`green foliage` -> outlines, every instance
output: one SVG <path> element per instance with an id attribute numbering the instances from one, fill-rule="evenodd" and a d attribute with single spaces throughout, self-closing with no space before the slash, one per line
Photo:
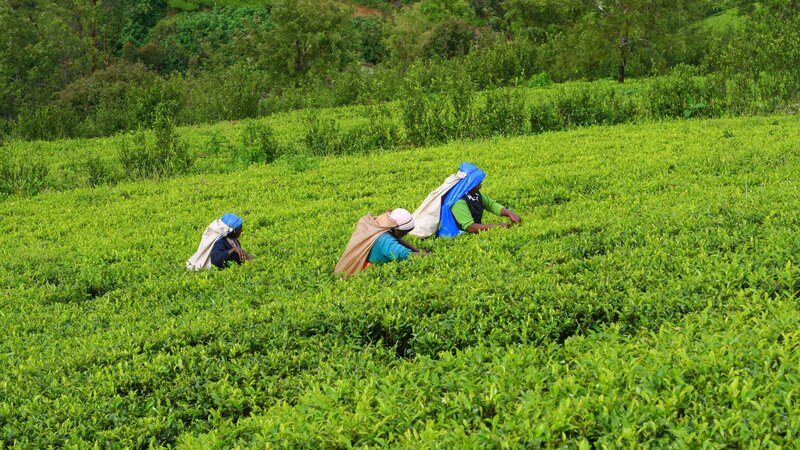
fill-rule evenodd
<path id="1" fill-rule="evenodd" d="M 177 10 L 186 11 L 195 11 L 199 8 L 198 4 L 192 1 L 188 0 L 167 0 L 167 4 L 169 8 Z"/>
<path id="2" fill-rule="evenodd" d="M 715 73 L 713 77 L 716 88 L 724 99 L 724 109 L 740 114 L 761 114 L 774 112 L 780 109 L 780 98 L 789 99 L 791 103 L 796 103 L 800 97 L 800 77 L 797 72 L 795 62 L 800 55 L 800 11 L 787 9 L 785 3 L 776 5 L 764 5 L 746 25 L 744 29 L 733 32 L 730 41 L 719 44 L 706 58 L 706 65 Z"/>
<path id="3" fill-rule="evenodd" d="M 168 6 L 173 9 L 184 11 L 196 11 L 202 8 L 232 8 L 253 8 L 263 6 L 268 6 L 272 4 L 272 0 L 168 0 Z"/>
<path id="4" fill-rule="evenodd" d="M 519 37 L 534 42 L 544 42 L 553 36 L 565 30 L 579 17 L 585 12 L 585 7 L 580 1 L 572 0 L 565 1 L 561 0 L 507 0 L 503 6 L 505 11 L 504 18 L 509 24 L 509 28 Z"/>
<path id="5" fill-rule="evenodd" d="M 211 135 L 206 143 L 203 147 L 207 152 L 213 155 L 218 155 L 226 152 L 231 146 L 229 140 L 218 132 L 212 132 Z"/>
<path id="6" fill-rule="evenodd" d="M 407 97 L 402 103 L 402 113 L 403 123 L 409 144 L 413 146 L 419 146 L 444 142 L 448 140 L 474 136 L 476 132 L 476 112 L 474 106 L 474 100 L 475 96 L 474 85 L 469 78 L 462 76 L 455 79 L 445 81 L 448 88 L 439 94 L 423 94 L 423 87 L 419 84 L 412 85 L 408 88 Z"/>
<path id="7" fill-rule="evenodd" d="M 36 111 L 17 127 L 20 134 L 27 138 L 63 137 L 76 135 L 85 136 L 102 136 L 121 131 L 152 127 L 155 121 L 155 112 L 160 105 L 170 105 L 176 115 L 180 113 L 185 101 L 179 80 L 160 78 L 149 72 L 140 64 L 119 64 L 97 71 L 91 76 L 73 83 L 63 90 L 56 105 Z M 61 117 L 41 117 L 56 114 Z"/>
<path id="8" fill-rule="evenodd" d="M 650 83 L 645 93 L 649 115 L 654 118 L 675 117 L 707 117 L 715 115 L 713 110 L 709 106 L 714 97 L 712 88 L 706 80 L 692 76 L 685 71 L 676 70 L 671 76 L 657 79 Z"/>
<path id="9" fill-rule="evenodd" d="M 443 58 L 447 59 L 466 55 L 469 51 L 474 40 L 474 34 L 471 25 L 464 20 L 457 18 L 451 18 L 438 23 L 431 29 L 430 35 L 423 47 L 423 51 L 428 58 Z"/>
<path id="10" fill-rule="evenodd" d="M 626 0 L 616 2 L 531 0 L 429 0 L 388 3 L 375 0 L 369 2 L 240 0 L 151 0 L 59 3 L 52 0 L 3 4 L 0 12 L 0 120 L 19 124 L 18 137 L 55 139 L 66 136 L 102 136 L 152 126 L 152 106 L 163 101 L 176 101 L 181 111 L 176 119 L 180 125 L 256 117 L 292 109 L 374 103 L 402 99 L 403 87 L 422 72 L 433 85 L 468 73 L 477 90 L 524 85 L 531 76 L 545 70 L 555 81 L 641 77 L 667 73 L 683 64 L 696 65 L 700 73 L 717 77 L 714 88 L 726 98 L 722 105 L 694 99 L 683 111 L 688 116 L 708 115 L 707 110 L 732 110 L 746 114 L 792 110 L 798 90 L 797 9 L 793 2 L 698 2 Z M 39 125 L 41 117 L 55 117 L 57 125 Z M 737 100 L 743 96 L 759 101 Z"/>
<path id="11" fill-rule="evenodd" d="M 430 72 L 416 66 L 407 76 L 408 84 L 402 87 L 407 96 L 403 101 L 364 107 L 284 113 L 254 122 L 246 121 L 227 129 L 226 125 L 185 128 L 182 133 L 190 138 L 189 144 L 196 149 L 192 172 L 199 173 L 234 171 L 256 162 L 269 162 L 284 154 L 305 153 L 313 155 L 354 154 L 412 146 L 426 146 L 458 139 L 547 132 L 592 125 L 606 125 L 677 118 L 700 118 L 768 111 L 793 111 L 799 103 L 786 102 L 794 96 L 786 87 L 791 85 L 792 81 L 777 77 L 763 77 L 757 81 L 753 80 L 740 91 L 737 78 L 728 81 L 721 97 L 718 78 L 696 76 L 695 70 L 688 67 L 677 68 L 672 75 L 622 85 L 612 82 L 570 83 L 531 88 L 502 88 L 478 92 L 470 76 L 444 79 L 428 78 Z M 37 144 L 21 144 L 10 147 L 18 157 L 27 151 L 49 155 L 47 163 L 51 176 L 46 183 L 49 190 L 61 190 L 94 185 L 90 170 L 84 162 L 102 145 L 99 141 L 76 140 L 44 146 Z M 240 146 L 245 129 L 257 124 L 273 130 L 272 139 L 259 139 L 256 132 Z M 201 114 L 201 106 L 177 111 L 169 101 L 152 107 L 180 115 Z M 103 160 L 110 165 L 109 182 L 126 178 L 111 154 Z M 351 82 L 353 86 L 370 83 L 360 69 L 354 69 Z M 345 86 L 336 86 L 322 103 L 332 102 L 334 97 L 348 95 Z M 547 74 L 534 76 L 532 84 L 546 84 Z M 267 101 L 256 100 L 259 109 L 278 106 Z M 281 102 L 308 101 L 297 97 L 282 97 Z M 766 95 L 781 86 L 785 88 L 778 97 Z M 69 162 L 64 165 L 58 161 L 62 153 Z M 139 137 L 137 142 L 143 147 L 146 137 Z M 237 98 L 232 95 L 224 101 L 236 102 Z M 742 93 L 735 100 L 730 96 L 736 92 Z M 218 99 L 219 92 L 208 92 Z"/>
<path id="12" fill-rule="evenodd" d="M 319 166 L 319 158 L 300 153 L 285 154 L 283 159 L 293 173 L 300 173 L 315 169 Z"/>
<path id="13" fill-rule="evenodd" d="M 579 6 L 580 18 L 569 24 L 568 28 L 547 43 L 549 55 L 545 58 L 551 67 L 547 70 L 560 78 L 573 76 L 580 73 L 593 77 L 602 78 L 613 77 L 623 83 L 628 76 L 640 76 L 663 72 L 667 63 L 665 59 L 669 49 L 679 45 L 682 28 L 692 16 L 690 2 L 671 0 L 622 0 L 608 3 L 597 1 L 588 2 Z"/>
<path id="14" fill-rule="evenodd" d="M 318 116 L 311 116 L 308 122 L 308 130 L 304 140 L 306 145 L 312 154 L 321 155 L 327 155 L 341 153 L 346 153 L 348 149 L 344 147 L 344 143 L 340 127 L 334 119 L 326 118 L 322 118 Z"/>
<path id="15" fill-rule="evenodd" d="M 267 93 L 264 88 L 269 84 L 270 77 L 268 72 L 257 69 L 253 64 L 242 62 L 233 65 L 219 72 L 210 72 L 204 73 L 196 78 L 187 79 L 187 105 L 183 112 L 184 121 L 190 123 L 205 123 L 226 120 L 234 120 L 259 116 L 266 108 L 263 104 Z"/>
<path id="16" fill-rule="evenodd" d="M 186 143 L 182 142 L 175 132 L 173 113 L 168 106 L 162 105 L 156 110 L 154 127 L 155 141 L 150 141 L 145 132 L 139 132 L 133 135 L 132 144 L 124 138 L 118 156 L 129 179 L 144 178 L 161 178 L 186 173 L 193 163 L 194 159 L 190 152 Z"/>
<path id="17" fill-rule="evenodd" d="M 792 180 L 800 161 L 795 143 L 796 117 L 681 120 L 581 129 L 523 137 L 462 141 L 438 147 L 327 157 L 283 155 L 274 163 L 232 173 L 209 173 L 56 192 L 2 202 L 0 245 L 4 365 L 0 365 L 0 411 L 3 445 L 11 447 L 367 447 L 701 447 L 794 446 L 800 425 L 793 393 L 800 375 L 797 254 L 798 198 Z M 483 191 L 521 215 L 520 227 L 413 243 L 433 250 L 433 256 L 376 266 L 343 283 L 330 274 L 360 216 L 398 206 L 412 209 L 465 159 L 487 171 Z M 243 246 L 258 258 L 224 271 L 185 272 L 182 262 L 194 252 L 207 223 L 228 210 L 244 216 Z M 92 144 L 101 156 L 114 139 L 53 145 L 62 161 Z M 239 138 L 238 124 L 227 123 L 213 129 L 229 139 Z M 346 130 L 370 114 L 357 110 L 339 125 Z M 208 130 L 187 130 L 187 140 L 208 139 Z M 39 142 L 37 155 L 46 155 L 51 144 Z M 266 121 L 283 138 L 283 125 Z M 505 220 L 486 214 L 486 222 Z"/>
<path id="18" fill-rule="evenodd" d="M 153 27 L 164 14 L 167 4 L 166 0 L 135 0 L 129 4 L 125 15 L 127 19 L 125 24 L 119 35 L 119 44 L 122 46 L 138 46 L 144 43 L 149 34 L 149 29 Z"/>
<path id="19" fill-rule="evenodd" d="M 21 111 L 14 128 L 14 133 L 17 137 L 28 140 L 52 140 L 64 138 L 73 135 L 78 120 L 70 109 L 62 107 L 58 105 L 49 105 L 42 107 Z"/>
<path id="20" fill-rule="evenodd" d="M 526 112 L 526 99 L 524 91 L 509 89 L 499 89 L 485 94 L 485 104 L 477 114 L 481 129 L 481 136 L 513 136 L 526 134 L 529 118 Z"/>
<path id="21" fill-rule="evenodd" d="M 10 121 L 4 119 L 0 119 L 0 149 L 4 145 L 11 131 L 12 125 Z"/>
<path id="22" fill-rule="evenodd" d="M 218 5 L 209 10 L 188 14 L 181 14 L 163 19 L 152 28 L 150 35 L 150 42 L 137 50 L 136 57 L 140 59 L 147 57 L 151 60 L 148 65 L 161 73 L 184 72 L 188 69 L 197 69 L 221 61 L 227 66 L 236 62 L 232 55 L 226 56 L 235 38 L 256 29 L 267 29 L 269 25 L 270 9 L 266 7 L 235 7 Z M 148 56 L 147 52 L 148 46 L 153 54 Z"/>
<path id="23" fill-rule="evenodd" d="M 534 75 L 530 77 L 527 83 L 527 87 L 532 88 L 550 87 L 553 83 L 549 76 L 546 72 L 541 72 L 541 73 Z"/>
<path id="24" fill-rule="evenodd" d="M 336 2 L 317 0 L 276 0 L 272 7 L 270 19 L 272 26 L 263 34 L 255 33 L 250 37 L 252 53 L 264 68 L 273 72 L 274 76 L 289 82 L 297 83 L 308 75 L 322 77 L 329 73 L 338 71 L 346 67 L 358 42 L 349 34 L 352 29 L 351 20 L 346 9 Z"/>
<path id="25" fill-rule="evenodd" d="M 475 39 L 470 22 L 476 16 L 464 0 L 434 1 L 424 0 L 403 9 L 398 13 L 390 30 L 386 41 L 393 61 L 400 64 L 408 64 L 423 58 L 450 58 L 463 55 L 467 53 Z"/>
<path id="26" fill-rule="evenodd" d="M 0 197 L 11 195 L 30 196 L 38 193 L 45 189 L 47 185 L 48 167 L 43 162 L 27 159 L 4 159 L 0 164 Z"/>
<path id="27" fill-rule="evenodd" d="M 395 445 L 399 447 L 483 447 L 489 445 L 531 447 L 573 446 L 577 448 L 658 446 L 745 446 L 757 439 L 774 445 L 789 444 L 797 438 L 797 422 L 790 413 L 796 406 L 782 401 L 779 393 L 789 389 L 796 372 L 790 365 L 798 358 L 788 346 L 796 342 L 797 334 L 788 330 L 797 325 L 796 309 L 790 301 L 769 301 L 753 297 L 754 305 L 739 305 L 724 317 L 708 312 L 694 314 L 670 326 L 632 338 L 617 327 L 606 327 L 584 337 L 571 338 L 563 347 L 550 346 L 507 349 L 487 345 L 457 353 L 422 359 L 365 379 L 353 377 L 331 386 L 314 386 L 295 403 L 278 405 L 265 414 L 209 434 L 186 436 L 181 442 L 185 448 L 229 445 L 233 442 L 229 436 L 234 432 L 252 446 L 320 447 L 334 442 L 339 445 Z M 766 357 L 773 361 L 772 370 L 760 370 Z M 769 405 L 762 408 L 749 408 L 748 402 Z M 749 426 L 737 427 L 745 416 Z"/>
<path id="28" fill-rule="evenodd" d="M 372 64 L 378 64 L 386 60 L 388 56 L 388 50 L 385 43 L 386 35 L 385 24 L 383 20 L 373 17 L 356 17 L 353 21 L 355 31 L 359 38 L 361 50 L 360 51 L 361 57 L 365 63 Z"/>
<path id="29" fill-rule="evenodd" d="M 246 122 L 241 135 L 241 147 L 234 147 L 234 158 L 239 164 L 248 165 L 255 163 L 270 163 L 280 156 L 282 151 L 276 139 L 274 130 L 267 125 L 252 120 Z"/>
<path id="30" fill-rule="evenodd" d="M 400 131 L 390 111 L 384 108 L 377 107 L 367 109 L 362 119 L 348 129 L 344 129 L 338 121 L 330 117 L 310 116 L 307 120 L 307 132 L 304 138 L 304 142 L 309 151 L 315 155 L 357 154 L 379 149 L 391 149 L 401 144 Z"/>
<path id="31" fill-rule="evenodd" d="M 516 85 L 531 74 L 540 73 L 542 69 L 539 62 L 539 48 L 530 42 L 523 39 L 519 39 L 511 42 L 503 40 L 487 47 L 475 49 L 462 60 L 453 59 L 451 69 L 454 73 L 461 73 L 466 70 L 478 87 L 485 88 Z"/>
<path id="32" fill-rule="evenodd" d="M 117 178 L 114 170 L 109 163 L 95 155 L 87 158 L 84 162 L 82 169 L 86 174 L 88 179 L 87 182 L 89 186 L 94 187 L 102 185 L 115 183 Z"/>

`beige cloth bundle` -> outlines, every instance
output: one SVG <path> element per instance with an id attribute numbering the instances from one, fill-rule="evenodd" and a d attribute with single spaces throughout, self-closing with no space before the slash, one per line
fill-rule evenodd
<path id="1" fill-rule="evenodd" d="M 334 268 L 334 272 L 341 275 L 346 278 L 356 274 L 362 270 L 373 245 L 379 236 L 398 225 L 390 216 L 390 211 L 376 217 L 370 214 L 368 214 L 360 219 L 342 256 Z"/>

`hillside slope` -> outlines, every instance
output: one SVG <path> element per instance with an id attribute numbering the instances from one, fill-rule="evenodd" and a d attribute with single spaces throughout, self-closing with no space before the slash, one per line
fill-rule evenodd
<path id="1" fill-rule="evenodd" d="M 618 445 L 744 445 L 756 441 L 788 445 L 796 439 L 798 404 L 793 392 L 798 378 L 797 273 L 800 152 L 797 117 L 769 117 L 598 127 L 519 138 L 450 143 L 446 146 L 257 166 L 227 174 L 207 174 L 11 198 L 1 204 L 0 232 L 0 355 L 0 443 L 25 447 L 95 444 L 102 446 L 260 446 L 441 445 L 446 446 L 599 444 Z M 487 171 L 484 192 L 522 215 L 523 226 L 459 238 L 421 241 L 433 256 L 373 268 L 346 282 L 330 274 L 360 215 L 398 207 L 412 209 L 464 160 Z M 207 224 L 227 210 L 244 216 L 243 245 L 258 258 L 251 263 L 223 271 L 188 273 L 182 268 Z"/>

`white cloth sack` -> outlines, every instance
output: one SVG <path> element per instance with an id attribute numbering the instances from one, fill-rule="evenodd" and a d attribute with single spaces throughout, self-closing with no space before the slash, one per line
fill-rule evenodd
<path id="1" fill-rule="evenodd" d="M 219 219 L 217 219 L 208 226 L 202 236 L 201 241 L 195 254 L 190 257 L 185 264 L 188 270 L 198 270 L 211 268 L 211 251 L 216 240 L 222 236 L 226 236 L 234 230 Z"/>
<path id="2" fill-rule="evenodd" d="M 436 234 L 439 227 L 441 208 L 443 198 L 449 191 L 454 186 L 462 179 L 468 175 L 464 172 L 459 171 L 455 174 L 448 176 L 444 183 L 428 195 L 422 203 L 414 212 L 412 215 L 416 226 L 409 234 L 423 238 Z"/>

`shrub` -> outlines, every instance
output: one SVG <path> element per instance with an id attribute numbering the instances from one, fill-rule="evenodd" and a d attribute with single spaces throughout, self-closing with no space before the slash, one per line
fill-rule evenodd
<path id="1" fill-rule="evenodd" d="M 454 17 L 446 20 L 435 25 L 431 31 L 430 36 L 423 46 L 423 50 L 429 58 L 443 58 L 447 59 L 466 55 L 475 39 L 472 26 L 463 19 Z"/>
<path id="2" fill-rule="evenodd" d="M 75 115 L 76 127 L 69 136 L 83 136 L 88 137 L 109 135 L 121 131 L 153 126 L 156 105 L 173 101 L 176 107 L 183 104 L 182 89 L 177 79 L 164 80 L 148 70 L 141 64 L 118 63 L 95 72 L 90 76 L 73 82 L 60 92 L 56 104 Z"/>
<path id="3" fill-rule="evenodd" d="M 785 71 L 760 73 L 754 76 L 745 73 L 724 75 L 717 74 L 710 77 L 711 83 L 715 86 L 714 91 L 720 92 L 713 99 L 713 110 L 725 111 L 731 114 L 773 114 L 786 105 L 797 101 L 800 96 L 800 89 L 795 86 L 797 76 L 789 70 Z"/>
<path id="4" fill-rule="evenodd" d="M 527 87 L 532 88 L 537 88 L 548 87 L 552 85 L 553 83 L 549 76 L 546 72 L 541 72 L 541 73 L 534 75 L 530 77 L 527 83 Z"/>
<path id="5" fill-rule="evenodd" d="M 176 134 L 173 119 L 170 115 L 170 109 L 162 105 L 157 109 L 154 128 L 155 142 L 149 142 L 145 133 L 140 131 L 133 136 L 133 145 L 128 144 L 128 139 L 123 138 L 119 156 L 128 178 L 159 178 L 187 172 L 193 163 L 193 156 L 189 153 L 188 145 L 180 140 Z"/>
<path id="6" fill-rule="evenodd" d="M 230 143 L 226 137 L 222 135 L 218 132 L 213 132 L 204 147 L 208 152 L 208 153 L 216 155 L 224 153 L 230 146 Z"/>
<path id="7" fill-rule="evenodd" d="M 89 156 L 84 162 L 81 168 L 87 175 L 87 183 L 92 187 L 116 182 L 116 177 L 113 169 L 110 164 L 102 160 L 97 156 Z"/>
<path id="8" fill-rule="evenodd" d="M 205 72 L 200 76 L 188 79 L 186 89 L 186 109 L 182 111 L 182 122 L 194 123 L 213 122 L 224 120 L 235 120 L 255 117 L 266 112 L 270 112 L 263 103 L 268 96 L 268 91 L 264 88 L 273 84 L 266 72 L 257 69 L 254 65 L 247 62 L 239 62 L 224 69 Z"/>
<path id="9" fill-rule="evenodd" d="M 359 38 L 360 46 L 359 51 L 365 63 L 372 64 L 377 64 L 385 60 L 388 56 L 388 50 L 385 43 L 386 35 L 382 20 L 374 17 L 355 17 L 353 20 L 353 25 Z"/>
<path id="10" fill-rule="evenodd" d="M 328 118 L 321 118 L 318 116 L 311 116 L 307 121 L 307 132 L 304 138 L 304 142 L 311 153 L 315 155 L 325 155 L 336 154 L 340 152 L 342 144 L 341 131 L 338 124 L 334 119 Z"/>
<path id="11" fill-rule="evenodd" d="M 453 139 L 474 137 L 478 133 L 476 129 L 477 119 L 473 105 L 475 96 L 474 84 L 464 75 L 459 79 L 448 81 L 448 89 L 439 94 L 426 95 L 422 93 L 422 86 L 418 84 L 411 87 L 407 97 L 402 103 L 402 116 L 408 142 L 411 146 L 420 146 L 444 142 Z"/>
<path id="12" fill-rule="evenodd" d="M 643 108 L 645 116 L 657 119 L 672 117 L 711 117 L 716 115 L 709 107 L 711 98 L 713 94 L 709 88 L 710 84 L 704 79 L 692 76 L 691 71 L 677 69 L 670 76 L 653 79 L 647 86 L 643 94 L 644 103 Z"/>
<path id="13" fill-rule="evenodd" d="M 361 148 L 366 151 L 374 149 L 389 149 L 400 145 L 401 141 L 401 132 L 400 127 L 389 109 L 383 106 L 369 107 L 367 113 L 367 124 L 365 128 L 362 132 L 363 135 Z"/>
<path id="14" fill-rule="evenodd" d="M 466 72 L 470 73 L 471 78 L 479 89 L 485 89 L 500 86 L 513 85 L 530 74 L 538 73 L 542 70 L 538 64 L 538 47 L 534 44 L 523 39 L 515 39 L 510 42 L 502 38 L 500 41 L 493 45 L 471 51 L 466 57 L 452 60 L 452 69 L 455 73 Z"/>
<path id="15" fill-rule="evenodd" d="M 185 104 L 180 77 L 169 79 L 156 78 L 152 84 L 132 88 L 128 93 L 130 109 L 133 122 L 128 124 L 126 129 L 157 127 L 158 114 L 166 115 L 161 119 L 168 119 L 172 125 L 180 115 Z"/>
<path id="16" fill-rule="evenodd" d="M 564 127 L 584 125 L 590 125 L 598 123 L 597 116 L 597 107 L 593 102 L 593 98 L 591 88 L 587 87 L 581 87 L 568 90 L 560 86 L 555 98 L 555 107 Z"/>
<path id="17" fill-rule="evenodd" d="M 621 90 L 616 86 L 598 86 L 593 90 L 592 97 L 592 101 L 597 107 L 597 112 L 596 119 L 600 124 L 609 125 L 623 123 L 631 121 L 635 118 L 637 113 L 635 101 L 631 95 L 630 91 Z"/>
<path id="18" fill-rule="evenodd" d="M 77 118 L 73 112 L 67 108 L 57 105 L 49 105 L 36 108 L 23 110 L 18 117 L 14 132 L 18 137 L 28 140 L 49 140 L 58 139 L 74 135 L 77 123 Z"/>
<path id="19" fill-rule="evenodd" d="M 13 122 L 6 119 L 0 118 L 0 147 L 2 147 L 8 138 L 13 128 Z"/>
<path id="20" fill-rule="evenodd" d="M 34 195 L 46 188 L 47 182 L 48 169 L 46 165 L 41 162 L 24 159 L 9 160 L 3 159 L 0 163 L 0 196 L 17 195 Z"/>
<path id="21" fill-rule="evenodd" d="M 245 165 L 256 163 L 271 163 L 280 155 L 281 151 L 280 146 L 271 127 L 256 121 L 247 121 L 241 135 L 241 146 L 234 149 L 234 160 L 239 163 Z"/>
<path id="22" fill-rule="evenodd" d="M 377 149 L 390 149 L 400 145 L 400 133 L 399 126 L 394 123 L 390 115 L 386 112 L 377 111 L 368 113 L 368 119 L 365 123 L 356 126 L 346 131 L 343 135 L 338 147 L 337 153 L 344 154 L 342 153 L 351 154 L 368 152 Z"/>
<path id="23" fill-rule="evenodd" d="M 335 119 L 315 116 L 307 118 L 307 132 L 304 138 L 306 146 L 313 155 L 351 154 L 367 152 L 376 149 L 391 149 L 401 144 L 400 128 L 388 108 L 384 107 L 371 107 L 366 109 L 363 120 L 345 131 Z"/>
<path id="24" fill-rule="evenodd" d="M 319 165 L 319 159 L 315 157 L 302 153 L 293 153 L 289 154 L 287 153 L 281 158 L 294 173 L 301 173 L 309 170 L 316 169 Z"/>
<path id="25" fill-rule="evenodd" d="M 528 126 L 528 119 L 525 108 L 525 94 L 521 91 L 507 88 L 494 90 L 487 93 L 483 106 L 478 114 L 479 126 L 482 136 L 490 136 L 494 135 L 513 136 L 526 134 Z"/>
<path id="26" fill-rule="evenodd" d="M 563 128 L 563 124 L 557 112 L 554 102 L 550 99 L 534 103 L 528 108 L 529 126 L 530 131 L 534 133 L 541 133 L 541 132 L 558 130 Z"/>

